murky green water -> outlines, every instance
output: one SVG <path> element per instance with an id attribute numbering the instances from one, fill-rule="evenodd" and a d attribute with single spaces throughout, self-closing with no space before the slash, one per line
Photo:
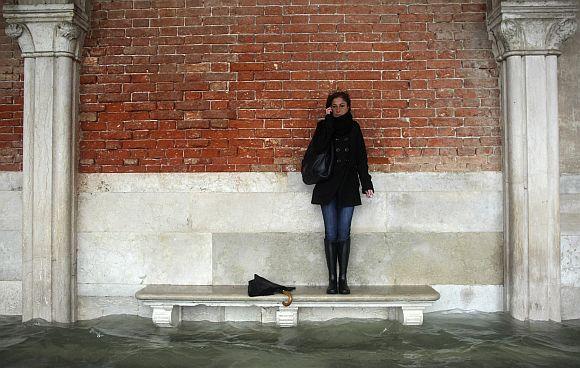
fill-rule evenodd
<path id="1" fill-rule="evenodd" d="M 0 317 L 0 367 L 222 367 L 505 367 L 580 367 L 580 320 L 558 323 L 524 323 L 516 321 L 504 314 L 476 314 L 430 313 L 425 316 L 425 325 L 418 327 L 403 326 L 395 321 L 366 321 L 340 320 L 324 323 L 306 323 L 296 328 L 281 329 L 274 326 L 251 323 L 232 323 L 186 322 L 178 329 L 156 329 L 150 319 L 128 316 L 114 316 L 78 323 L 64 328 L 40 323 L 21 324 L 15 317 Z"/>

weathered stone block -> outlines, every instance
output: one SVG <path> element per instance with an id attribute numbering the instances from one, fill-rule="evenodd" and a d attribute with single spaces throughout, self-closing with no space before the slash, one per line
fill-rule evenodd
<path id="1" fill-rule="evenodd" d="M 576 319 L 580 319 L 580 308 L 578 307 L 580 304 L 580 287 L 575 287 L 565 286 L 561 288 L 562 312 L 562 320 Z"/>
<path id="2" fill-rule="evenodd" d="M 177 233 L 144 234 L 138 233 L 79 233 L 78 268 L 78 282 L 89 284 L 95 283 L 136 285 L 153 283 L 158 284 L 190 284 L 197 285 L 211 284 L 212 274 L 211 234 Z"/>
<path id="3" fill-rule="evenodd" d="M 166 231 L 175 232 L 185 232 L 190 230 L 192 221 L 190 207 L 192 200 L 191 195 L 184 193 L 112 193 L 82 194 L 78 196 L 78 206 L 79 210 L 78 219 L 78 232 L 113 232 L 117 231 L 126 232 L 139 232 L 158 233 Z"/>
<path id="4" fill-rule="evenodd" d="M 286 173 L 270 173 L 242 172 L 232 173 L 224 172 L 222 173 L 175 173 L 139 174 L 135 173 L 119 174 L 81 174 L 79 180 L 79 192 L 86 193 L 145 193 L 149 192 L 166 193 L 226 193 L 231 192 L 235 193 L 256 192 L 264 193 L 271 192 L 286 192 Z"/>
<path id="5" fill-rule="evenodd" d="M 22 315 L 22 283 L 19 281 L 0 281 L 0 315 Z"/>
<path id="6" fill-rule="evenodd" d="M 419 232 L 423 233 L 436 232 L 498 232 L 503 230 L 502 207 L 502 192 L 409 192 L 407 193 L 389 193 L 387 200 L 387 232 Z"/>
<path id="7" fill-rule="evenodd" d="M 432 285 L 433 288 L 439 292 L 441 296 L 439 300 L 434 303 L 431 307 L 427 307 L 425 311 L 428 312 L 451 310 L 455 309 L 465 311 L 471 310 L 485 312 L 494 312 L 503 311 L 503 285 Z"/>
<path id="8" fill-rule="evenodd" d="M 22 196 L 20 191 L 0 191 L 0 231 L 20 231 L 22 228 Z"/>
<path id="9" fill-rule="evenodd" d="M 561 274 L 562 286 L 580 287 L 580 236 L 562 236 L 561 241 Z"/>
<path id="10" fill-rule="evenodd" d="M 503 283 L 501 233 L 475 233 L 411 234 L 407 233 L 385 234 L 372 233 L 352 235 L 351 260 L 349 264 L 349 281 L 353 284 L 371 285 L 400 284 L 499 284 Z M 214 285 L 244 284 L 257 273 L 278 283 L 293 285 L 324 285 L 327 281 L 327 273 L 323 245 L 323 235 L 319 233 L 306 234 L 294 233 L 285 233 L 253 234 L 236 233 L 232 234 L 213 234 L 213 265 Z"/>
<path id="11" fill-rule="evenodd" d="M 0 280 L 9 281 L 17 281 L 21 280 L 22 260 L 22 245 L 21 232 L 17 231 L 0 231 Z"/>

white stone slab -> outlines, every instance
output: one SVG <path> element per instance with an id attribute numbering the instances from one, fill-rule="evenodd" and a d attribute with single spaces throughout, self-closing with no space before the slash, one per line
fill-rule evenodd
<path id="1" fill-rule="evenodd" d="M 22 283 L 19 281 L 0 281 L 0 315 L 22 315 Z"/>
<path id="2" fill-rule="evenodd" d="M 410 192 L 408 193 L 389 193 L 387 200 L 387 232 L 497 232 L 503 230 L 502 207 L 502 192 Z"/>
<path id="3" fill-rule="evenodd" d="M 22 195 L 20 191 L 0 191 L 0 230 L 9 231 L 20 231 L 22 228 Z"/>
<path id="4" fill-rule="evenodd" d="M 313 187 L 303 184 L 300 172 L 276 173 L 261 172 L 231 173 L 163 173 L 149 174 L 133 173 L 115 174 L 111 173 L 87 174 L 79 174 L 79 193 L 126 192 L 215 192 L 219 193 L 234 192 L 312 192 Z M 436 173 L 424 172 L 402 173 L 391 173 L 371 172 L 376 191 L 475 191 L 502 191 L 502 172 L 484 171 L 467 173 Z"/>
<path id="5" fill-rule="evenodd" d="M 77 305 L 78 311 L 78 320 L 85 320 L 98 318 L 109 315 L 122 314 L 137 315 L 141 315 L 139 304 L 135 298 L 127 297 L 99 297 L 79 296 Z"/>
<path id="6" fill-rule="evenodd" d="M 132 284 L 110 283 L 77 283 L 78 295 L 87 296 L 114 297 L 118 296 L 125 297 L 130 297 L 134 296 L 137 291 L 143 288 L 143 285 L 139 284 Z"/>
<path id="7" fill-rule="evenodd" d="M 191 195 L 184 193 L 101 193 L 97 194 L 80 194 L 78 201 L 78 232 L 147 232 L 151 233 L 168 232 L 185 232 L 191 230 Z"/>
<path id="8" fill-rule="evenodd" d="M 311 204 L 307 196 L 301 193 L 253 193 L 235 194 L 215 193 L 209 195 L 195 194 L 192 206 L 192 211 L 195 215 L 191 225 L 193 231 L 222 232 L 264 232 L 295 231 L 299 229 L 303 231 L 312 231 L 316 228 L 320 228 L 321 220 L 318 219 L 319 215 Z"/>
<path id="9" fill-rule="evenodd" d="M 122 288 L 129 284 L 196 284 L 200 285 L 211 284 L 212 276 L 211 234 L 173 233 L 147 234 L 135 233 L 79 233 L 78 250 L 78 283 L 88 283 L 123 284 Z"/>
<path id="10" fill-rule="evenodd" d="M 22 259 L 22 245 L 21 232 L 17 231 L 0 231 L 0 280 L 7 281 L 21 281 Z"/>
<path id="11" fill-rule="evenodd" d="M 561 236 L 576 235 L 580 235 L 580 213 L 576 214 L 572 213 L 560 213 L 561 229 Z"/>
<path id="12" fill-rule="evenodd" d="M 241 192 L 285 192 L 287 177 L 286 173 L 262 172 L 241 172 L 233 173 L 225 172 L 223 173 L 158 173 L 138 174 L 134 173 L 116 174 L 81 174 L 79 180 L 79 192 L 84 193 L 123 192 L 131 193 L 148 192 L 185 192 L 189 193 L 204 192 L 210 193 Z"/>
<path id="13" fill-rule="evenodd" d="M 560 210 L 561 232 L 562 235 L 580 235 L 580 194 L 576 193 L 571 194 L 562 194 L 560 197 Z"/>
<path id="14" fill-rule="evenodd" d="M 580 236 L 561 236 L 561 278 L 562 286 L 580 287 Z"/>
<path id="15" fill-rule="evenodd" d="M 22 191 L 22 172 L 0 172 L 0 191 Z"/>
<path id="16" fill-rule="evenodd" d="M 580 319 L 580 307 L 579 309 L 580 301 L 580 287 L 568 287 L 564 286 L 561 291 L 562 309 L 562 319 L 565 320 L 576 319 Z"/>
<path id="17" fill-rule="evenodd" d="M 400 192 L 417 191 L 421 192 L 436 191 L 502 191 L 502 172 L 484 171 L 482 172 L 460 173 L 433 173 L 423 172 L 401 173 L 390 173 L 374 172 L 370 173 L 372 177 L 373 184 L 376 192 Z M 291 171 L 288 175 L 288 191 L 305 192 L 312 192 L 313 186 L 308 186 L 303 184 L 300 173 Z"/>
<path id="18" fill-rule="evenodd" d="M 79 194 L 79 231 L 127 231 L 140 232 L 187 231 L 216 233 L 223 232 L 305 232 L 322 231 L 323 226 L 319 206 L 310 204 L 311 192 L 204 192 L 176 193 L 162 192 L 157 174 L 148 174 L 153 176 L 150 180 L 159 182 L 149 189 L 157 191 L 152 193 L 108 192 L 113 184 L 122 188 L 123 182 L 114 178 L 112 184 L 104 182 L 102 189 L 96 189 L 97 184 L 90 179 L 95 192 Z M 438 175 L 439 183 L 435 186 L 424 183 L 424 190 L 447 187 L 445 191 L 378 192 L 373 199 L 362 198 L 363 205 L 356 208 L 353 220 L 353 233 L 390 231 L 397 232 L 493 232 L 502 230 L 502 202 L 501 192 L 493 191 L 474 192 L 462 191 L 450 191 L 450 175 Z M 476 186 L 476 180 L 459 176 L 456 182 L 463 183 L 455 189 L 467 190 Z M 410 189 L 420 190 L 420 186 L 411 186 L 413 176 L 407 176 L 399 190 L 409 183 Z M 486 174 L 487 182 L 495 180 L 497 175 Z M 241 187 L 233 181 L 228 190 Z"/>
<path id="19" fill-rule="evenodd" d="M 580 214 L 580 193 L 576 193 L 572 194 L 562 194 L 560 197 L 560 209 L 561 213 L 567 213 Z"/>
<path id="20" fill-rule="evenodd" d="M 563 174 L 560 178 L 560 193 L 565 194 L 572 194 L 576 193 L 576 194 L 580 193 L 580 175 L 576 174 Z"/>
<path id="21" fill-rule="evenodd" d="M 191 225 L 193 231 L 218 233 L 227 232 L 241 232 L 245 233 L 266 232 L 305 232 L 324 231 L 320 206 L 310 204 L 310 195 L 305 193 L 250 193 L 236 194 L 216 193 L 210 195 L 194 194 L 192 205 L 192 218 Z M 360 232 L 385 231 L 385 196 L 378 195 L 371 201 L 365 202 L 365 206 L 355 209 L 356 215 L 353 220 L 353 231 Z"/>
<path id="22" fill-rule="evenodd" d="M 431 284 L 501 284 L 503 280 L 501 234 L 497 233 L 400 233 L 392 234 L 369 233 L 352 235 L 349 269 L 349 280 L 352 285 L 377 285 L 400 284 L 414 285 Z M 306 234 L 302 233 L 235 233 L 231 234 L 213 234 L 213 265 L 214 285 L 245 284 L 255 273 L 279 283 L 291 285 L 323 285 L 327 283 L 328 275 L 324 256 L 323 233 Z"/>
<path id="23" fill-rule="evenodd" d="M 485 312 L 496 312 L 503 311 L 503 285 L 432 285 L 433 288 L 440 293 L 441 297 L 431 306 L 426 308 L 424 312 L 431 312 L 445 310 L 454 310 L 456 309 L 468 311 L 469 310 Z"/>

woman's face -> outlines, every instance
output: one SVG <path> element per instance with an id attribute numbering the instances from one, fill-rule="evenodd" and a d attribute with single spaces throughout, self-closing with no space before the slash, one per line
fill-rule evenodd
<path id="1" fill-rule="evenodd" d="M 349 108 L 346 102 L 343 98 L 339 97 L 333 99 L 331 107 L 332 109 L 332 113 L 334 117 L 339 117 L 345 114 L 349 111 Z"/>

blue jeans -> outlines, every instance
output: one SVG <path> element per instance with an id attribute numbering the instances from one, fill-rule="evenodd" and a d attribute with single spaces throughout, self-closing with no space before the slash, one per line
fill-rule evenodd
<path id="1" fill-rule="evenodd" d="M 349 238 L 352 218 L 353 217 L 354 207 L 337 207 L 336 198 L 334 198 L 330 203 L 321 205 L 322 212 L 325 228 L 325 239 L 331 241 L 343 241 Z"/>

